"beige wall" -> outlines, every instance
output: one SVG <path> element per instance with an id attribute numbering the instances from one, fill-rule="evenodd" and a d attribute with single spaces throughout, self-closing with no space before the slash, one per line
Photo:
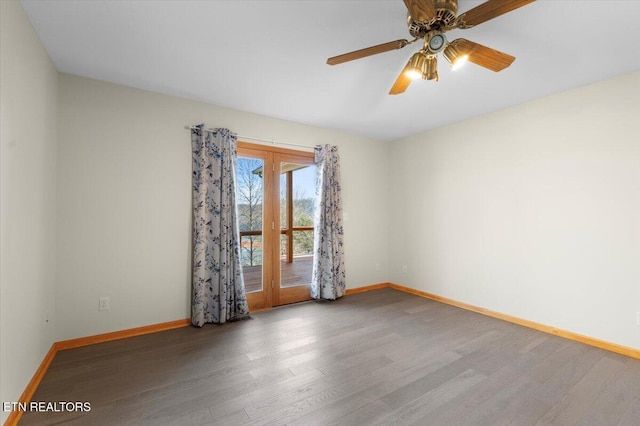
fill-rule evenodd
<path id="1" fill-rule="evenodd" d="M 391 250 L 391 280 L 410 287 L 515 316 L 635 348 L 640 348 L 640 326 L 636 324 L 640 303 L 640 84 L 640 71 L 396 141 L 391 144 Z"/>
<path id="2" fill-rule="evenodd" d="M 387 144 L 347 134 L 73 76 L 61 73 L 59 80 L 58 219 L 57 325 L 56 339 L 61 340 L 190 317 L 190 229 L 191 165 L 190 134 L 183 126 L 203 122 L 210 127 L 227 127 L 241 135 L 258 137 L 311 146 L 328 143 L 340 146 L 344 192 L 346 264 L 348 288 L 386 281 L 388 277 L 387 202 Z M 111 311 L 99 312 L 97 307 L 100 296 L 110 296 Z"/>
<path id="3" fill-rule="evenodd" d="M 0 272 L 1 303 L 0 316 L 0 401 L 17 401 L 29 381 L 54 341 L 54 310 L 56 214 L 55 205 L 56 180 L 57 88 L 57 73 L 19 3 L 2 0 L 0 4 L 0 157 L 1 161 L 0 194 L 1 221 Z M 9 413 L 2 412 L 1 422 L 5 420 Z"/>

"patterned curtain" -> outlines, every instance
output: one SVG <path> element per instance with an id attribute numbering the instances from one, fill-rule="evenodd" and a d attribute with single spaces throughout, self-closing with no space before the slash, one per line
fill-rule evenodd
<path id="1" fill-rule="evenodd" d="M 314 260 L 311 289 L 311 298 L 316 299 L 334 300 L 343 296 L 345 291 L 345 276 L 343 238 L 341 185 L 339 162 L 338 147 L 326 145 L 315 147 L 316 179 L 316 196 L 314 226 Z"/>
<path id="2" fill-rule="evenodd" d="M 240 260 L 240 247 L 235 198 L 235 172 L 237 156 L 236 135 L 227 129 L 205 130 L 204 125 L 198 125 L 191 132 L 193 167 L 193 241 L 192 302 L 192 324 L 199 327 L 207 323 L 222 323 L 247 317 L 249 312 L 245 292 Z"/>

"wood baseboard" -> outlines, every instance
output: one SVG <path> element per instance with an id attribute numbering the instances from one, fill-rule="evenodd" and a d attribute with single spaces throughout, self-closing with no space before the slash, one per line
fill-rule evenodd
<path id="1" fill-rule="evenodd" d="M 640 350 L 609 342 L 543 324 L 509 315 L 476 306 L 433 294 L 392 283 L 388 283 L 386 286 L 380 285 L 369 286 L 355 289 L 354 293 L 382 288 L 392 288 L 396 290 L 426 298 L 460 308 L 478 313 L 554 335 L 596 347 L 636 359 L 640 359 Z"/>
<path id="2" fill-rule="evenodd" d="M 27 403 L 31 401 L 31 399 L 57 353 L 56 344 L 54 343 L 47 353 L 17 402 L 23 402 Z M 6 426 L 10 425 L 11 426 L 17 425 L 24 412 L 22 411 L 11 411 L 4 424 Z"/>
<path id="3" fill-rule="evenodd" d="M 190 319 L 179 320 L 124 330 L 57 342 L 53 344 L 25 389 L 18 402 L 23 403 L 29 403 L 44 376 L 58 351 L 90 345 L 163 331 L 184 327 L 190 325 Z M 12 426 L 17 425 L 23 414 L 23 411 L 11 411 L 3 426 Z"/>
<path id="4" fill-rule="evenodd" d="M 376 290 L 384 288 L 389 288 L 393 284 L 386 282 L 388 283 L 382 283 L 371 285 L 360 287 L 348 289 L 345 290 L 345 295 L 350 295 L 369 291 Z"/>
<path id="5" fill-rule="evenodd" d="M 148 334 L 163 331 L 184 327 L 190 325 L 190 319 L 181 319 L 183 320 L 178 320 L 123 330 L 68 340 L 58 342 L 55 344 L 57 351 L 64 350 L 116 340 Z"/>

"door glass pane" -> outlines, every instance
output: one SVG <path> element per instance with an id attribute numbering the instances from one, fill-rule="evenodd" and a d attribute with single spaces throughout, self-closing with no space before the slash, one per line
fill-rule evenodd
<path id="1" fill-rule="evenodd" d="M 280 163 L 281 172 L 280 187 L 280 226 L 281 230 L 280 247 L 280 287 L 286 287 L 305 285 L 310 285 L 311 281 L 313 262 L 313 227 L 315 188 L 315 166 L 306 164 Z"/>
<path id="2" fill-rule="evenodd" d="M 238 217 L 241 242 L 241 262 L 243 269 L 245 288 L 246 292 L 263 291 L 263 241 L 262 237 L 263 209 L 263 160 L 238 156 L 236 181 L 237 189 L 236 201 L 238 209 Z"/>

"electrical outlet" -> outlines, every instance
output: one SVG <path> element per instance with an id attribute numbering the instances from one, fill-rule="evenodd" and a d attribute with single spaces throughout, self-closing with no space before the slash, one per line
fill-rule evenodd
<path id="1" fill-rule="evenodd" d="M 381 266 L 380 263 L 376 263 L 375 265 L 375 269 L 376 271 L 380 271 L 381 270 Z"/>
<path id="2" fill-rule="evenodd" d="M 639 326 L 640 326 L 640 311 L 636 312 L 636 325 Z"/>
<path id="3" fill-rule="evenodd" d="M 99 299 L 99 303 L 98 310 L 101 311 L 108 311 L 110 308 L 110 298 L 108 297 L 100 297 Z"/>
<path id="4" fill-rule="evenodd" d="M 403 265 L 402 267 L 402 271 L 403 273 L 407 273 L 408 272 L 408 268 L 407 265 Z"/>

